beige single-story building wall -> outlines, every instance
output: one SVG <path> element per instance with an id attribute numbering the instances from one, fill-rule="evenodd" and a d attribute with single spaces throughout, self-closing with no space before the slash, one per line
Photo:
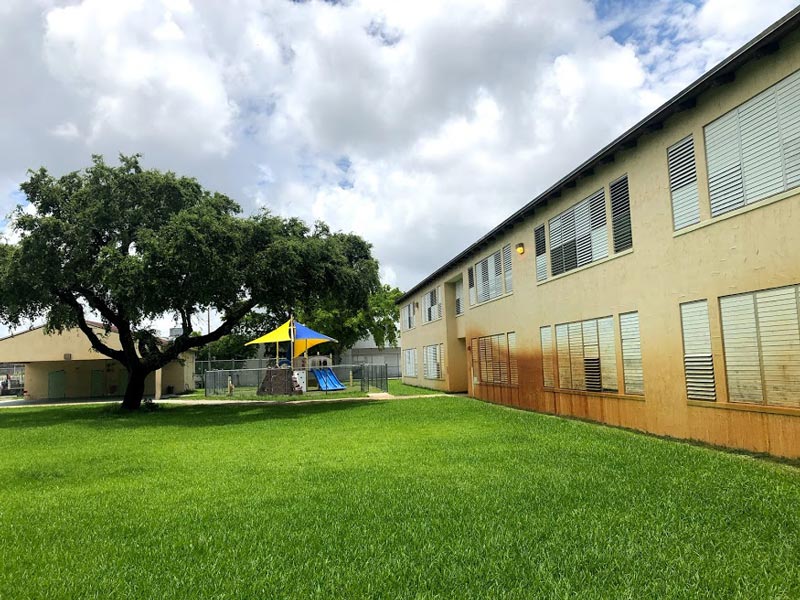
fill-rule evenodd
<path id="1" fill-rule="evenodd" d="M 28 363 L 25 368 L 25 383 L 26 397 L 36 401 L 40 399 L 112 397 L 121 396 L 127 383 L 127 372 L 119 362 L 107 359 L 108 360 L 74 361 L 51 361 Z M 155 396 L 155 373 L 150 373 L 145 382 L 145 396 Z M 162 394 L 164 388 L 162 383 Z"/>
<path id="2" fill-rule="evenodd" d="M 25 363 L 25 387 L 26 397 L 31 399 L 113 397 L 123 395 L 127 381 L 127 372 L 121 364 L 94 351 L 85 335 L 78 329 L 68 330 L 61 333 L 47 334 L 43 326 L 0 339 L 0 362 Z M 195 353 L 191 351 L 183 354 L 180 360 L 171 362 L 162 369 L 160 374 L 152 373 L 147 377 L 145 384 L 145 396 L 156 396 L 156 384 L 160 379 L 160 395 L 194 390 Z M 108 346 L 115 349 L 121 349 L 118 336 L 113 331 L 107 333 L 99 326 L 92 325 Z"/>

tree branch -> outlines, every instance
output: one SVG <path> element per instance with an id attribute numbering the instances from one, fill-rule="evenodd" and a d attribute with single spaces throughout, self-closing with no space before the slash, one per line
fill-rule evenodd
<path id="1" fill-rule="evenodd" d="M 60 300 L 71 308 L 77 320 L 79 328 L 89 340 L 93 348 L 100 353 L 127 365 L 125 352 L 113 349 L 101 341 L 90 325 L 86 322 L 83 308 L 75 297 L 68 293 L 60 291 L 54 291 L 54 293 Z"/>
<path id="2" fill-rule="evenodd" d="M 255 300 L 249 299 L 227 313 L 226 318 L 217 329 L 208 333 L 203 335 L 190 337 L 186 331 L 180 336 L 171 342 L 161 353 L 161 357 L 158 365 L 154 368 L 159 368 L 172 360 L 176 359 L 184 352 L 190 349 L 203 346 L 208 343 L 216 341 L 225 335 L 230 333 L 235 325 L 258 303 Z"/>
<path id="3" fill-rule="evenodd" d="M 81 286 L 73 286 L 74 291 L 83 296 L 89 304 L 89 306 L 100 313 L 100 315 L 113 325 L 119 328 L 121 323 L 119 315 L 114 312 L 103 299 L 98 296 L 95 292 L 88 288 Z"/>

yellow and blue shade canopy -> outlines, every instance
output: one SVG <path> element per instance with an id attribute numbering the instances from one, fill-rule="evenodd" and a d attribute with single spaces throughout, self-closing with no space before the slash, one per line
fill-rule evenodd
<path id="1" fill-rule="evenodd" d="M 299 357 L 311 347 L 327 342 L 337 342 L 337 340 L 315 331 L 296 321 L 291 319 L 274 330 L 258 338 L 246 343 L 245 345 L 294 341 L 294 358 Z"/>

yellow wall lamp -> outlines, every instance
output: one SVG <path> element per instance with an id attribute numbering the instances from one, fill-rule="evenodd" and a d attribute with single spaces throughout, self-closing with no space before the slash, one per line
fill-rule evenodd
<path id="1" fill-rule="evenodd" d="M 525 253 L 525 248 L 524 243 L 517 243 L 516 246 L 516 250 L 517 254 L 521 255 Z"/>

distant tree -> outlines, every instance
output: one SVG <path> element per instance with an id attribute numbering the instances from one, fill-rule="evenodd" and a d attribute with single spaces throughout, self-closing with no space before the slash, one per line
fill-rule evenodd
<path id="1" fill-rule="evenodd" d="M 378 347 L 395 346 L 398 340 L 399 309 L 394 302 L 403 294 L 400 290 L 384 284 L 371 294 L 366 308 L 360 308 L 335 302 L 319 303 L 310 310 L 300 315 L 304 323 L 318 331 L 338 340 L 337 344 L 321 346 L 322 352 L 329 348 L 337 358 L 344 352 L 355 345 L 357 341 L 371 334 Z"/>
<path id="2" fill-rule="evenodd" d="M 236 333 L 232 333 L 221 337 L 219 340 L 210 343 L 205 347 L 203 360 L 208 356 L 214 360 L 241 360 L 252 359 L 256 357 L 258 350 L 257 345 L 245 345 L 251 339 L 244 335 Z"/>
<path id="3" fill-rule="evenodd" d="M 49 331 L 79 327 L 96 351 L 123 364 L 129 374 L 122 407 L 137 410 L 142 400 L 146 376 L 190 350 L 221 339 L 257 305 L 282 313 L 338 304 L 355 313 L 369 307 L 369 296 L 379 288 L 378 263 L 372 258 L 370 245 L 355 234 L 333 233 L 321 222 L 310 228 L 299 219 L 278 217 L 265 212 L 248 217 L 239 216 L 240 208 L 230 197 L 208 191 L 192 178 L 140 167 L 140 156 L 120 156 L 120 166 L 108 166 L 101 156 L 94 156 L 90 168 L 55 178 L 44 168 L 29 172 L 30 178 L 20 186 L 35 211 L 16 210 L 12 225 L 20 237 L 18 244 L 0 244 L 0 318 L 13 325 L 25 319 L 45 319 Z M 183 334 L 165 343 L 145 324 L 163 315 L 174 315 L 183 328 Z M 211 306 L 221 315 L 221 324 L 213 331 L 196 336 L 191 317 Z M 117 330 L 122 349 L 115 349 L 87 323 L 87 314 L 98 314 L 107 329 Z"/>

